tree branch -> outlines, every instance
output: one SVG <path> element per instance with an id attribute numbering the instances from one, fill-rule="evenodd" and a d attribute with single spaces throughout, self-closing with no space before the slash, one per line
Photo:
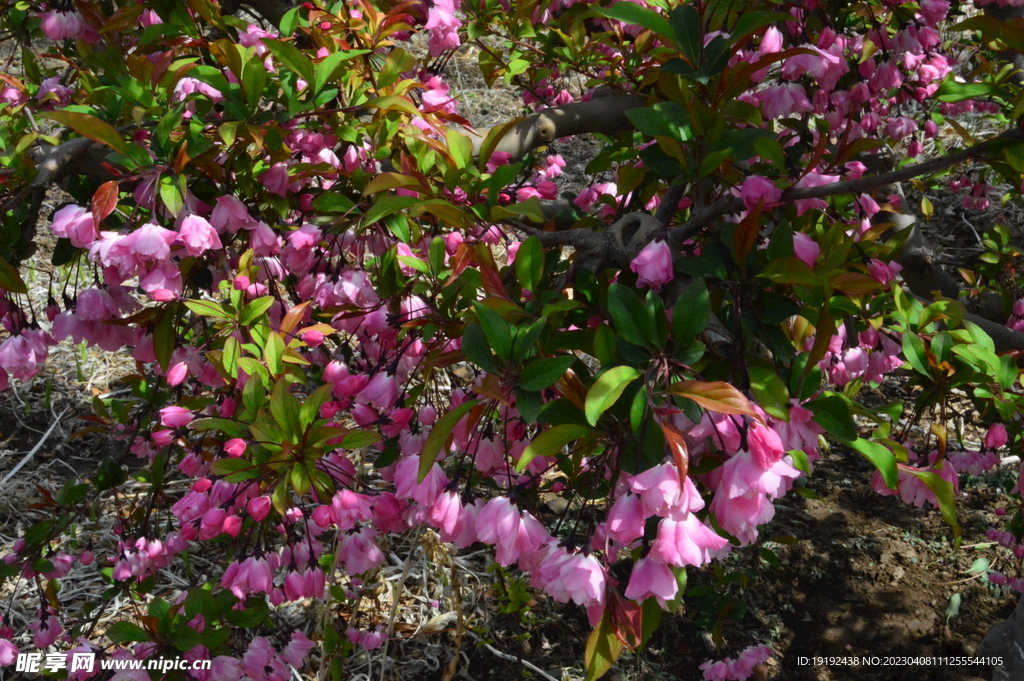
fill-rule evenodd
<path id="1" fill-rule="evenodd" d="M 555 139 L 589 133 L 614 134 L 633 129 L 633 125 L 626 115 L 628 109 L 644 107 L 647 101 L 647 97 L 625 92 L 598 92 L 590 101 L 578 102 L 542 110 L 515 123 L 502 137 L 495 150 L 511 154 L 513 163 L 522 158 L 530 151 Z M 479 153 L 483 142 L 494 127 L 464 131 L 473 142 L 475 155 Z"/>
<path id="2" fill-rule="evenodd" d="M 938 172 L 969 160 L 984 156 L 1003 145 L 1024 140 L 1024 129 L 1011 129 L 974 146 L 927 161 L 906 166 L 894 171 L 853 180 L 848 180 L 815 187 L 799 188 L 789 188 L 783 192 L 780 201 L 784 203 L 800 200 L 820 198 L 842 194 L 866 193 L 883 186 L 897 183 Z M 669 240 L 673 246 L 678 246 L 686 239 L 723 216 L 741 211 L 745 206 L 741 198 L 725 196 L 703 209 L 694 212 L 690 219 L 671 233 Z"/>

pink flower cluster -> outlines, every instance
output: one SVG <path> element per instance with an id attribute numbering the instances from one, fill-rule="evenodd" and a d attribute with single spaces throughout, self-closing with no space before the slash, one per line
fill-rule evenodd
<path id="1" fill-rule="evenodd" d="M 705 681 L 744 681 L 752 676 L 755 667 L 768 661 L 775 652 L 767 645 L 757 645 L 746 648 L 735 658 L 719 661 L 708 660 L 700 665 Z"/>

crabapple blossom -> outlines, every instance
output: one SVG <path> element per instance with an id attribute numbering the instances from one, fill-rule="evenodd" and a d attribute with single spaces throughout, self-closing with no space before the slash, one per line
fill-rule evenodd
<path id="1" fill-rule="evenodd" d="M 638 275 L 638 285 L 652 288 L 658 290 L 674 277 L 671 250 L 666 242 L 661 240 L 653 240 L 645 246 L 630 264 L 630 269 Z"/>

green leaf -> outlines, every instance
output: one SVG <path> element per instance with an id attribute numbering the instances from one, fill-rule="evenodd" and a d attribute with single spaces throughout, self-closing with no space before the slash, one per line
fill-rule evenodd
<path id="1" fill-rule="evenodd" d="M 230 336 L 225 339 L 221 362 L 225 370 L 232 378 L 237 377 L 238 365 L 238 361 L 241 354 L 241 345 L 234 336 Z"/>
<path id="2" fill-rule="evenodd" d="M 166 372 L 176 344 L 175 320 L 177 316 L 177 305 L 171 303 L 159 313 L 157 324 L 153 332 L 153 350 L 160 367 Z"/>
<path id="3" fill-rule="evenodd" d="M 947 625 L 951 618 L 955 617 L 959 614 L 962 598 L 960 593 L 956 592 L 951 597 L 945 612 Z"/>
<path id="4" fill-rule="evenodd" d="M 825 396 L 806 402 L 803 406 L 811 411 L 814 416 L 814 421 L 824 428 L 827 433 L 848 441 L 854 440 L 858 438 L 857 428 L 850 413 L 848 404 L 842 397 L 833 394 Z"/>
<path id="5" fill-rule="evenodd" d="M 789 421 L 790 396 L 784 381 L 773 369 L 755 366 L 749 369 L 751 389 L 760 407 L 768 414 L 787 422 Z"/>
<path id="6" fill-rule="evenodd" d="M 656 597 L 649 597 L 642 605 L 642 636 L 639 644 L 638 649 L 644 648 L 660 624 L 662 615 L 662 608 Z"/>
<path id="7" fill-rule="evenodd" d="M 490 373 L 497 372 L 490 349 L 480 324 L 475 322 L 467 325 L 463 334 L 462 343 L 462 349 L 463 353 L 469 361 Z"/>
<path id="8" fill-rule="evenodd" d="M 448 412 L 435 423 L 424 443 L 420 457 L 418 476 L 418 482 L 422 482 L 429 472 L 441 450 L 446 444 L 454 428 L 462 417 L 481 401 L 477 399 L 473 399 L 462 404 Z"/>
<path id="9" fill-rule="evenodd" d="M 318 213 L 326 213 L 330 214 L 347 213 L 351 211 L 355 208 L 354 202 L 348 197 L 342 194 L 335 192 L 322 192 L 313 198 L 312 203 L 313 209 Z"/>
<path id="10" fill-rule="evenodd" d="M 953 530 L 958 542 L 962 532 L 957 520 L 956 513 L 955 489 L 951 481 L 944 478 L 934 471 L 911 468 L 905 468 L 928 486 L 931 491 L 935 494 L 941 514 L 944 520 Z"/>
<path id="11" fill-rule="evenodd" d="M 242 458 L 222 458 L 214 461 L 211 467 L 211 471 L 216 475 L 224 476 L 227 482 L 235 483 L 260 476 L 260 469 L 249 460 Z"/>
<path id="12" fill-rule="evenodd" d="M 941 102 L 956 102 L 995 95 L 1005 98 L 1006 94 L 1004 90 L 996 85 L 991 83 L 976 82 L 972 83 L 959 83 L 951 80 L 943 83 L 933 96 Z"/>
<path id="13" fill-rule="evenodd" d="M 218 430 L 232 438 L 243 438 L 245 434 L 245 428 L 243 424 L 239 422 L 224 418 L 216 417 L 199 418 L 190 424 L 190 428 L 195 431 L 200 432 L 211 430 Z"/>
<path id="14" fill-rule="evenodd" d="M 283 361 L 284 351 L 286 346 L 282 336 L 279 332 L 271 332 L 268 337 L 264 350 L 264 358 L 271 373 L 274 375 L 280 374 L 284 370 Z"/>
<path id="15" fill-rule="evenodd" d="M 896 490 L 898 485 L 898 479 L 897 464 L 895 456 L 891 450 L 879 443 L 862 438 L 858 438 L 850 442 L 850 446 L 865 456 L 876 466 L 889 489 Z"/>
<path id="16" fill-rule="evenodd" d="M 4 258 L 0 256 L 0 288 L 12 293 L 23 294 L 27 294 L 28 291 L 27 286 L 22 279 L 19 272 Z"/>
<path id="17" fill-rule="evenodd" d="M 924 344 L 920 337 L 912 331 L 908 330 L 903 335 L 902 343 L 904 356 L 913 369 L 924 376 L 931 377 L 931 370 L 929 361 Z"/>
<path id="18" fill-rule="evenodd" d="M 575 356 L 569 355 L 560 357 L 538 359 L 525 366 L 520 375 L 520 381 L 516 386 L 526 391 L 540 391 L 552 385 L 562 377 L 566 371 L 576 360 Z"/>
<path id="19" fill-rule="evenodd" d="M 333 384 L 327 383 L 314 390 L 305 400 L 299 411 L 299 426 L 304 429 L 318 420 L 321 406 L 332 398 Z"/>
<path id="20" fill-rule="evenodd" d="M 364 226 L 373 224 L 387 215 L 409 208 L 418 204 L 422 203 L 422 199 L 416 197 L 402 196 L 390 194 L 383 194 L 364 216 L 362 223 Z"/>
<path id="21" fill-rule="evenodd" d="M 82 136 L 109 147 L 126 156 L 130 155 L 129 144 L 112 125 L 96 117 L 86 113 L 67 111 L 40 112 L 35 115 L 50 119 L 69 127 Z"/>
<path id="22" fill-rule="evenodd" d="M 541 317 L 525 327 L 521 325 L 515 327 L 516 335 L 513 344 L 513 359 L 517 361 L 522 361 L 532 353 L 535 345 L 545 329 L 547 322 L 547 317 Z"/>
<path id="23" fill-rule="evenodd" d="M 641 26 L 669 39 L 673 36 L 672 25 L 661 15 L 649 9 L 633 3 L 622 2 L 609 7 L 596 7 L 591 10 L 596 15 L 618 20 L 628 24 Z"/>
<path id="24" fill-rule="evenodd" d="M 315 83 L 315 70 L 312 61 L 301 51 L 290 43 L 265 38 L 261 42 L 271 51 L 281 64 L 294 72 L 310 84 Z"/>
<path id="25" fill-rule="evenodd" d="M 251 324 L 264 314 L 272 306 L 276 299 L 272 296 L 263 296 L 246 304 L 241 313 L 239 321 L 243 326 L 247 326 Z"/>
<path id="26" fill-rule="evenodd" d="M 536 292 L 543 278 L 545 266 L 545 256 L 544 249 L 539 239 L 535 236 L 530 236 L 520 244 L 514 263 L 516 275 L 521 285 L 526 289 L 532 292 Z"/>
<path id="27" fill-rule="evenodd" d="M 605 411 L 613 406 L 629 383 L 640 377 L 641 373 L 635 368 L 628 366 L 620 366 L 609 369 L 601 375 L 588 391 L 585 402 L 585 412 L 587 420 L 591 425 L 596 425 L 598 419 Z"/>
<path id="28" fill-rule="evenodd" d="M 495 311 L 482 303 L 476 303 L 474 307 L 484 334 L 491 347 L 497 355 L 503 359 L 507 359 L 511 356 L 513 339 L 512 334 L 512 327 Z"/>
<path id="29" fill-rule="evenodd" d="M 660 295 L 652 289 L 648 291 L 644 304 L 648 318 L 653 322 L 654 330 L 654 334 L 652 339 L 656 347 L 660 349 L 664 349 L 668 336 L 666 314 L 663 302 Z"/>
<path id="30" fill-rule="evenodd" d="M 345 449 L 352 450 L 368 446 L 381 441 L 381 435 L 375 432 L 366 430 L 353 430 L 346 434 L 342 440 L 341 447 Z"/>
<path id="31" fill-rule="evenodd" d="M 975 30 L 980 31 L 986 41 L 998 40 L 1014 51 L 1024 53 L 1024 22 L 1021 18 L 1001 19 L 994 16 L 974 16 L 952 27 L 953 31 L 962 31 Z"/>
<path id="32" fill-rule="evenodd" d="M 300 20 L 299 13 L 299 7 L 295 7 L 285 12 L 279 24 L 281 35 L 286 36 L 292 36 L 298 26 Z"/>
<path id="33" fill-rule="evenodd" d="M 170 176 L 161 176 L 159 184 L 159 192 L 161 200 L 170 213 L 176 218 L 184 206 L 184 198 L 176 180 Z"/>
<path id="34" fill-rule="evenodd" d="M 473 161 L 473 144 L 471 139 L 467 136 L 453 129 L 449 129 L 446 136 L 449 150 L 452 155 L 456 168 L 462 168 L 471 166 Z"/>
<path id="35" fill-rule="evenodd" d="M 703 45 L 701 38 L 701 29 L 700 18 L 695 8 L 688 3 L 675 8 L 670 17 L 671 25 L 676 41 L 694 66 L 698 66 L 700 62 L 700 56 Z"/>
<path id="36" fill-rule="evenodd" d="M 193 312 L 202 316 L 215 317 L 226 320 L 232 319 L 231 315 L 225 310 L 223 305 L 213 301 L 197 299 L 184 300 L 185 305 Z"/>
<path id="37" fill-rule="evenodd" d="M 150 637 L 146 630 L 134 623 L 125 621 L 121 621 L 113 624 L 106 628 L 106 635 L 114 644 L 130 642 L 146 642 L 150 641 Z"/>
<path id="38" fill-rule="evenodd" d="M 283 377 L 275 384 L 270 401 L 270 410 L 276 422 L 289 439 L 294 439 L 299 423 L 300 405 L 297 398 L 290 390 L 290 379 Z"/>
<path id="39" fill-rule="evenodd" d="M 639 132 L 652 137 L 664 136 L 671 137 L 681 142 L 686 142 L 693 137 L 689 114 L 680 104 L 667 100 L 645 108 L 633 108 L 626 111 L 626 116 L 634 125 Z"/>
<path id="40" fill-rule="evenodd" d="M 603 676 L 611 667 L 621 654 L 624 648 L 624 644 L 617 634 L 612 619 L 611 608 L 606 608 L 598 626 L 591 633 L 587 641 L 585 651 L 586 681 L 595 681 Z"/>
<path id="41" fill-rule="evenodd" d="M 540 456 L 544 457 L 555 456 L 570 442 L 584 437 L 594 432 L 590 427 L 574 424 L 564 424 L 555 426 L 538 435 L 525 449 L 515 467 L 516 471 L 521 473 L 535 457 Z"/>
<path id="42" fill-rule="evenodd" d="M 730 34 L 729 42 L 734 44 L 746 37 L 757 32 L 762 28 L 776 22 L 792 21 L 792 16 L 782 12 L 774 12 L 759 11 L 755 12 L 747 12 L 740 15 Z"/>
<path id="43" fill-rule="evenodd" d="M 346 68 L 343 66 L 344 62 L 351 59 L 371 52 L 371 50 L 365 49 L 337 51 L 328 55 L 319 63 L 315 66 L 314 92 L 319 93 L 327 83 L 336 79 L 339 72 Z"/>
<path id="44" fill-rule="evenodd" d="M 621 284 L 615 283 L 608 287 L 608 310 L 615 324 L 617 333 L 628 342 L 643 347 L 651 345 L 655 335 L 653 320 L 649 318 L 646 308 L 632 289 Z"/>
<path id="45" fill-rule="evenodd" d="M 672 324 L 673 330 L 673 340 L 677 348 L 687 347 L 694 339 L 707 328 L 711 318 L 711 310 L 709 294 L 706 285 L 703 280 L 698 279 L 689 285 L 676 302 L 673 308 Z"/>

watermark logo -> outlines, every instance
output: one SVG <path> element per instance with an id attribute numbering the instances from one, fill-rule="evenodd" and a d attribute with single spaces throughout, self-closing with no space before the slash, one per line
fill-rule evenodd
<path id="1" fill-rule="evenodd" d="M 16 660 L 15 671 L 38 674 L 42 671 L 55 672 L 66 669 L 70 673 L 82 671 L 90 673 L 97 669 L 96 653 L 77 651 L 69 654 L 63 652 L 45 653 L 18 653 Z M 134 670 L 158 671 L 164 673 L 175 670 L 209 670 L 212 664 L 210 660 L 189 660 L 178 658 L 158 658 L 145 660 L 125 659 L 103 659 L 99 661 L 99 669 L 119 671 Z"/>

